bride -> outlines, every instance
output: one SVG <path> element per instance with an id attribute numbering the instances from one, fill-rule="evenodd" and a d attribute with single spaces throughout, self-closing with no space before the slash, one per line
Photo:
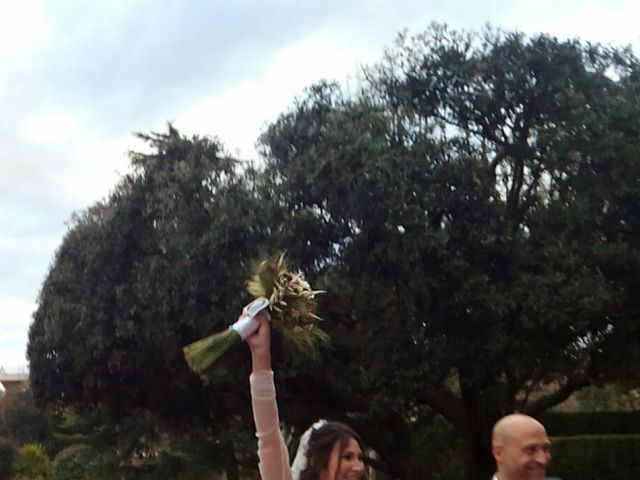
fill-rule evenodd
<path id="1" fill-rule="evenodd" d="M 252 358 L 252 371 L 250 379 L 253 412 L 258 443 L 259 466 L 262 480 L 362 480 L 364 473 L 362 442 L 359 436 L 349 427 L 339 422 L 321 420 L 317 422 L 303 434 L 293 465 L 289 467 L 289 455 L 280 429 L 270 352 L 271 336 L 268 311 L 264 310 L 255 316 L 259 323 L 259 329 L 247 339 Z"/>

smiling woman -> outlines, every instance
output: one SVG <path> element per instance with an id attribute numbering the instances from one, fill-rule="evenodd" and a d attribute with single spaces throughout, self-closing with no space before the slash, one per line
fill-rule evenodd
<path id="1" fill-rule="evenodd" d="M 304 459 L 301 463 L 299 472 L 295 469 L 299 455 L 297 455 L 292 470 L 294 480 L 323 480 L 327 479 L 340 480 L 357 480 L 363 477 L 364 469 L 362 442 L 359 436 L 349 427 L 339 422 L 325 422 L 320 425 L 312 427 L 308 439 L 308 445 L 302 442 L 298 450 L 302 450 L 302 454 Z"/>
<path id="2" fill-rule="evenodd" d="M 252 361 L 252 372 L 250 378 L 252 402 L 260 463 L 261 480 L 361 480 L 365 472 L 362 440 L 350 427 L 338 422 L 319 421 L 303 434 L 293 466 L 289 468 L 289 456 L 282 434 L 279 429 L 279 417 L 277 408 L 271 363 L 271 334 L 268 316 L 263 311 L 256 317 L 260 323 L 258 330 L 247 339 L 251 351 Z"/>

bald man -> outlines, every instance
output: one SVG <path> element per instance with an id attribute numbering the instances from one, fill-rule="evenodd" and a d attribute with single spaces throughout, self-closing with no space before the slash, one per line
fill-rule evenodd
<path id="1" fill-rule="evenodd" d="M 499 420 L 494 426 L 492 434 L 492 453 L 496 461 L 497 471 L 492 480 L 540 480 L 545 478 L 546 468 L 550 461 L 551 457 L 549 450 L 550 444 L 546 431 L 543 425 L 532 417 L 521 414 L 510 414 Z"/>

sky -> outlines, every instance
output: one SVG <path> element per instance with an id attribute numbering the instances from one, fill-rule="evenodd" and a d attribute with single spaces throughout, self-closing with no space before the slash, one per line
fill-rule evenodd
<path id="1" fill-rule="evenodd" d="M 640 34 L 637 26 L 640 4 L 637 0 L 483 0 L 345 0 L 299 1 L 289 0 L 99 0 L 0 0 L 0 259 L 0 365 L 10 370 L 25 365 L 28 330 L 39 292 L 73 215 L 105 198 L 128 168 L 128 151 L 146 148 L 133 134 L 165 131 L 169 121 L 184 134 L 217 136 L 229 152 L 243 159 L 258 159 L 253 145 L 264 127 L 288 109 L 305 88 L 322 79 L 335 80 L 345 85 L 356 82 L 363 65 L 375 64 L 403 29 L 414 35 L 423 31 L 433 22 L 446 23 L 455 29 L 480 30 L 486 25 L 532 34 L 543 32 L 562 38 L 574 38 L 618 46 L 632 45 L 636 55 L 640 54 Z"/>

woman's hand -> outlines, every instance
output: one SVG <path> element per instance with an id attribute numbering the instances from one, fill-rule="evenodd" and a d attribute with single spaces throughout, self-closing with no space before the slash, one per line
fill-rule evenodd
<path id="1" fill-rule="evenodd" d="M 258 329 L 250 336 L 246 340 L 251 351 L 252 359 L 252 371 L 271 370 L 271 357 L 270 352 L 271 340 L 270 315 L 267 310 L 263 310 L 255 316 L 259 323 Z"/>

